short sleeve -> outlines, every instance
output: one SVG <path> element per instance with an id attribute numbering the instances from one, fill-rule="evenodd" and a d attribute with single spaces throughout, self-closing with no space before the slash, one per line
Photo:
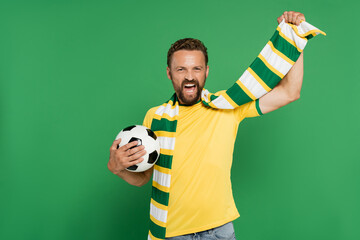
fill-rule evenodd
<path id="1" fill-rule="evenodd" d="M 148 127 L 146 128 L 151 128 L 151 126 L 152 120 L 157 108 L 159 107 L 155 107 L 150 109 L 147 112 L 143 121 L 143 126 Z"/>
<path id="2" fill-rule="evenodd" d="M 255 117 L 262 115 L 262 113 L 259 106 L 259 99 L 252 101 L 242 105 L 238 107 L 234 110 L 235 117 L 237 121 L 238 122 L 240 123 L 244 118 L 248 118 Z"/>

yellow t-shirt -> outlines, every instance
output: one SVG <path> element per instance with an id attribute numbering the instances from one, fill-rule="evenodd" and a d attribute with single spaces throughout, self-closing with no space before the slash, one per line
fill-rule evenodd
<path id="1" fill-rule="evenodd" d="M 261 113 L 257 111 L 255 100 L 232 110 L 222 110 L 210 108 L 205 106 L 200 102 L 190 106 L 180 106 L 176 132 L 175 149 L 173 157 L 171 175 L 171 186 L 168 210 L 166 233 L 166 237 L 170 237 L 202 231 L 222 225 L 239 217 L 240 216 L 236 208 L 233 197 L 230 176 L 233 154 L 234 145 L 239 123 L 245 118 L 259 116 Z M 153 107 L 146 114 L 143 125 L 150 128 L 154 114 L 158 107 Z"/>

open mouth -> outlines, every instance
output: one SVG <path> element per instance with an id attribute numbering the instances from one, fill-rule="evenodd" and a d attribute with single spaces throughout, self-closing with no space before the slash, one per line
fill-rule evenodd
<path id="1" fill-rule="evenodd" d="M 185 92 L 188 93 L 194 93 L 196 89 L 196 85 L 194 84 L 185 84 L 184 89 Z"/>

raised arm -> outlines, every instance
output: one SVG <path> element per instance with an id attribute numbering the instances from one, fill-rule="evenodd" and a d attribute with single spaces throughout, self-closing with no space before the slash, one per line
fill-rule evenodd
<path id="1" fill-rule="evenodd" d="M 259 105 L 260 109 L 263 114 L 273 111 L 294 101 L 300 98 L 300 93 L 302 85 L 303 79 L 303 51 L 300 56 L 294 65 L 284 78 L 280 81 L 278 85 L 268 93 L 259 99 Z"/>
<path id="2" fill-rule="evenodd" d="M 303 79 L 303 51 L 297 60 L 294 65 L 282 80 L 268 93 L 263 96 L 259 99 L 259 105 L 260 109 L 263 114 L 273 111 L 294 101 L 300 98 L 300 93 L 302 85 Z M 291 23 L 296 25 L 300 24 L 301 19 L 305 21 L 305 18 L 303 14 L 296 12 L 291 11 L 287 12 L 284 12 L 277 20 L 279 24 L 284 18 L 286 23 Z"/>
<path id="3" fill-rule="evenodd" d="M 219 91 L 214 94 L 203 88 L 201 98 L 203 103 L 208 106 L 220 109 L 232 109 L 252 101 L 263 97 L 268 94 L 262 101 L 264 106 L 264 113 L 274 110 L 291 102 L 286 99 L 282 98 L 284 101 L 278 101 L 280 96 L 276 96 L 275 101 L 267 101 L 276 91 L 269 94 L 287 74 L 288 80 L 293 79 L 288 76 L 296 74 L 302 66 L 302 60 L 297 61 L 304 50 L 308 42 L 308 40 L 320 34 L 326 35 L 327 34 L 306 22 L 303 14 L 298 12 L 289 11 L 284 13 L 277 19 L 279 24 L 276 29 L 273 35 L 259 54 L 252 63 L 232 86 L 225 91 Z M 296 70 L 292 70 L 292 73 L 288 74 L 296 62 L 301 66 Z M 288 81 L 283 80 L 282 86 Z"/>

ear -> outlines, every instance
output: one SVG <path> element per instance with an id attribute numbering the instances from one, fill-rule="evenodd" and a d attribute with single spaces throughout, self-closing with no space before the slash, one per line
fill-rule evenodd
<path id="1" fill-rule="evenodd" d="M 171 75 L 170 68 L 169 67 L 165 68 L 167 69 L 167 76 L 170 81 L 171 79 Z"/>
<path id="2" fill-rule="evenodd" d="M 209 65 L 207 65 L 206 74 L 206 79 L 208 77 L 209 71 Z"/>

